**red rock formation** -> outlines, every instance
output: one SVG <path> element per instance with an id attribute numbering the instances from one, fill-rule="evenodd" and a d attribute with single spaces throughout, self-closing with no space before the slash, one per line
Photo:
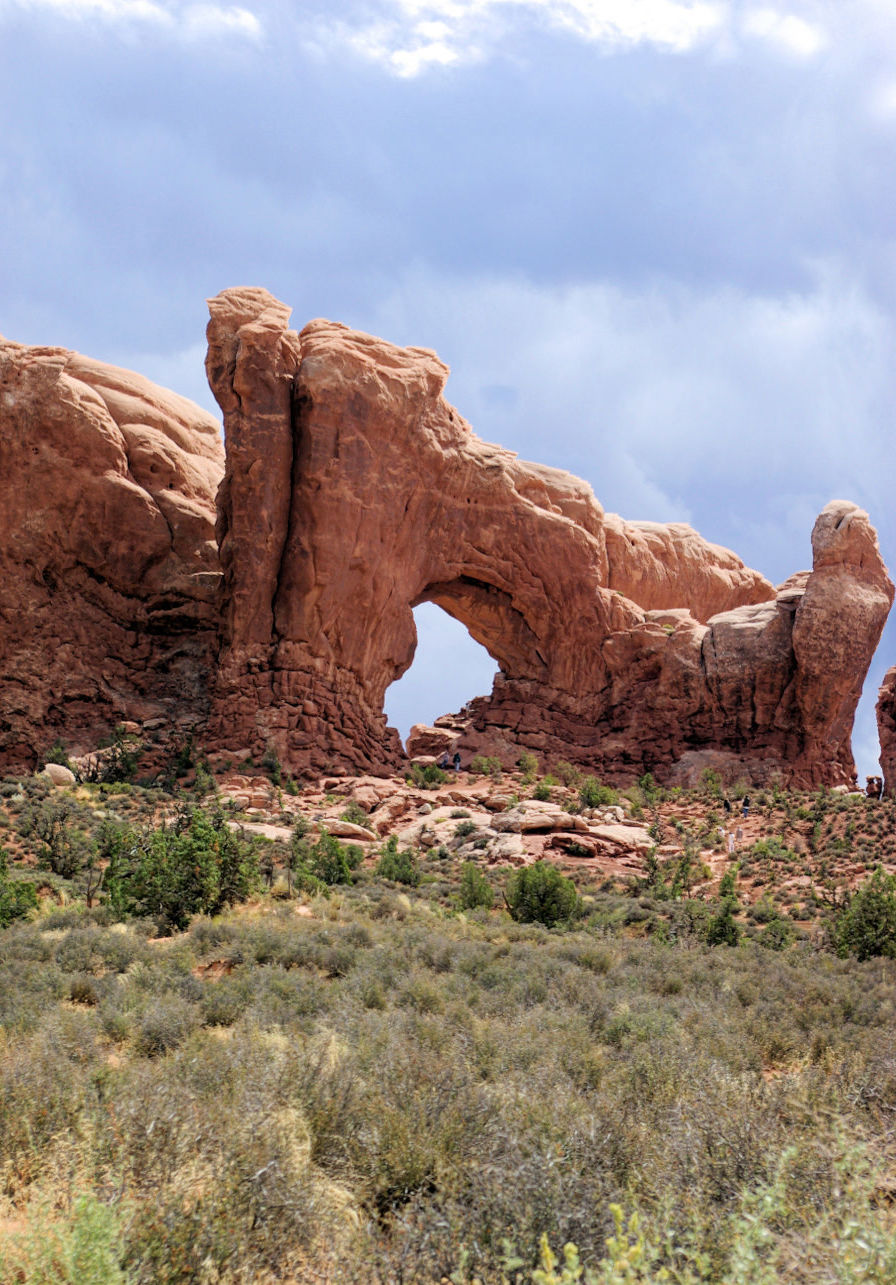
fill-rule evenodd
<path id="1" fill-rule="evenodd" d="M 462 622 L 501 665 L 491 696 L 472 702 L 455 725 L 463 752 L 483 751 L 514 760 L 523 747 L 579 761 L 613 779 L 652 770 L 665 779 L 698 770 L 711 754 L 735 755 L 743 773 L 761 780 L 775 770 L 796 783 L 848 781 L 852 768 L 848 734 L 861 683 L 894 593 L 866 515 L 843 501 L 827 506 L 813 532 L 814 571 L 774 591 L 763 578 L 686 527 L 627 523 L 603 512 L 586 483 L 480 441 L 441 394 L 448 371 L 432 352 L 399 348 L 327 321 L 312 322 L 298 335 L 287 329 L 288 310 L 262 290 L 230 290 L 210 302 L 209 380 L 224 412 L 228 454 L 218 525 L 224 576 L 224 642 L 209 731 L 219 745 L 242 753 L 274 746 L 293 771 L 341 765 L 381 772 L 403 763 L 401 745 L 382 714 L 385 690 L 411 663 L 416 642 L 412 607 L 433 600 Z"/>
<path id="2" fill-rule="evenodd" d="M 896 665 L 887 670 L 880 689 L 876 708 L 878 728 L 881 748 L 880 762 L 884 775 L 884 793 L 888 795 L 896 795 Z"/>
<path id="3" fill-rule="evenodd" d="M 57 348 L 28 347 L 0 339 L 0 704 L 0 763 L 28 767 L 60 736 L 74 749 L 92 744 L 120 720 L 156 716 L 200 716 L 205 708 L 206 675 L 214 653 L 219 574 L 214 536 L 214 494 L 224 466 L 219 424 L 194 404 L 138 376 Z"/>

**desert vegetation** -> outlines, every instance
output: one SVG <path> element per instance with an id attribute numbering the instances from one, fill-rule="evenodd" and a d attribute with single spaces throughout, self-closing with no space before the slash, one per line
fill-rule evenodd
<path id="1" fill-rule="evenodd" d="M 448 808 L 443 824 L 424 810 L 418 845 L 394 832 L 365 847 L 341 840 L 299 799 L 280 840 L 250 834 L 247 818 L 192 768 L 168 783 L 86 782 L 55 792 L 43 780 L 6 778 L 0 794 L 0 1281 L 101 1283 L 298 1281 L 502 1283 L 704 1281 L 891 1282 L 896 1276 L 896 1055 L 896 890 L 892 803 L 768 789 L 751 797 L 752 830 L 732 859 L 718 838 L 723 803 L 739 792 L 709 778 L 694 792 L 667 792 L 646 779 L 623 796 L 657 838 L 636 872 L 609 873 L 583 857 L 504 866 L 469 844 L 483 831 L 462 807 Z M 584 810 L 602 783 L 526 764 L 519 773 L 485 774 L 511 800 L 543 793 Z M 368 810 L 334 793 L 330 812 L 363 832 Z M 271 780 L 271 816 L 286 807 Z"/>

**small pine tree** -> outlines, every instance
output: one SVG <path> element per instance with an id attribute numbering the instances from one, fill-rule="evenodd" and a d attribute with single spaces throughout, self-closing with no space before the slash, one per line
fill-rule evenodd
<path id="1" fill-rule="evenodd" d="M 885 874 L 881 867 L 877 867 L 872 876 L 853 893 L 846 904 L 837 914 L 832 927 L 833 942 L 838 955 L 844 957 L 852 955 L 863 961 L 877 956 L 896 957 L 896 876 Z"/>
<path id="2" fill-rule="evenodd" d="M 417 860 L 412 850 L 406 849 L 399 851 L 397 838 L 394 834 L 389 839 L 382 850 L 375 872 L 379 877 L 414 887 L 419 885 L 421 877 Z"/>
<path id="3" fill-rule="evenodd" d="M 532 865 L 518 870 L 510 880 L 506 897 L 507 906 L 513 918 L 518 922 L 536 922 L 549 926 L 571 919 L 579 909 L 580 901 L 573 881 L 563 876 L 556 867 L 545 861 L 538 861 Z"/>
<path id="4" fill-rule="evenodd" d="M 474 862 L 467 862 L 462 865 L 458 902 L 462 909 L 473 909 L 477 908 L 490 909 L 494 901 L 494 891 L 488 880 Z"/>

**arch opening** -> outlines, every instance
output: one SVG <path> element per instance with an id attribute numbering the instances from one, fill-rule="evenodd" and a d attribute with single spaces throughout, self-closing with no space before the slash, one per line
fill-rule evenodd
<path id="1" fill-rule="evenodd" d="M 397 729 L 404 744 L 412 726 L 419 723 L 432 724 L 437 717 L 459 711 L 470 700 L 490 693 L 498 667 L 495 660 L 458 619 L 433 602 L 423 601 L 414 608 L 414 618 L 417 631 L 417 643 L 411 665 L 386 691 L 385 711 L 389 724 Z"/>

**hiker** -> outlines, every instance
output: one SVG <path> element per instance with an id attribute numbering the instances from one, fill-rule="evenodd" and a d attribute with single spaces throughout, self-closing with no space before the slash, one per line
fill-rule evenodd
<path id="1" fill-rule="evenodd" d="M 750 803 L 749 796 L 745 795 L 742 802 L 742 815 L 744 820 L 746 820 L 748 816 Z"/>
<path id="2" fill-rule="evenodd" d="M 731 804 L 727 797 L 723 797 L 723 806 L 726 816 L 730 817 L 732 810 Z"/>
<path id="3" fill-rule="evenodd" d="M 459 773 L 461 765 L 461 757 L 459 751 L 455 751 L 453 758 L 453 764 L 455 772 Z"/>
<path id="4" fill-rule="evenodd" d="M 733 832 L 728 832 L 727 837 L 727 851 L 729 856 L 733 855 L 735 851 L 735 838 Z"/>
<path id="5" fill-rule="evenodd" d="M 438 767 L 443 770 L 448 770 L 451 766 L 451 758 L 448 751 L 446 749 L 442 754 L 438 761 Z"/>

